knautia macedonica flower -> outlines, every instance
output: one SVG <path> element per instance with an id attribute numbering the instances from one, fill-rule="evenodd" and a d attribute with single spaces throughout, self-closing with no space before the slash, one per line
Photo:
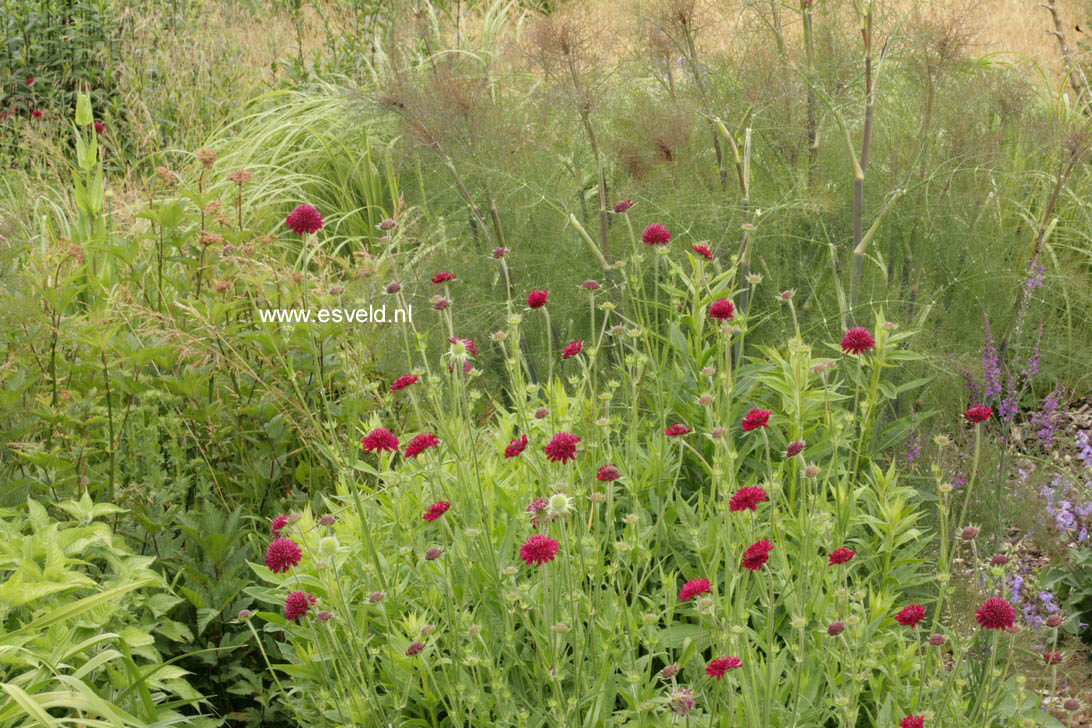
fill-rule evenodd
<path id="1" fill-rule="evenodd" d="M 909 715 L 900 722 L 900 728 L 924 728 L 924 715 L 913 716 L 915 715 Z"/>
<path id="2" fill-rule="evenodd" d="M 439 284 L 455 280 L 458 276 L 449 272 L 443 271 L 434 275 L 430 280 L 435 284 Z"/>
<path id="3" fill-rule="evenodd" d="M 1000 597 L 989 597 L 976 611 L 976 622 L 985 629 L 1006 629 L 1012 626 L 1016 616 L 1016 612 L 1008 601 Z"/>
<path id="4" fill-rule="evenodd" d="M 847 563 L 854 558 L 857 552 L 844 548 L 838 548 L 830 553 L 828 557 L 828 565 L 842 564 Z"/>
<path id="5" fill-rule="evenodd" d="M 734 316 L 734 305 L 730 300 L 724 299 L 720 299 L 713 302 L 710 306 L 708 315 L 712 318 L 718 320 L 731 320 Z"/>
<path id="6" fill-rule="evenodd" d="M 758 503 L 768 501 L 768 496 L 765 490 L 760 487 L 744 487 L 737 490 L 731 497 L 729 501 L 729 509 L 734 512 L 738 511 L 747 510 L 756 511 Z"/>
<path id="7" fill-rule="evenodd" d="M 670 232 L 663 226 L 659 224 L 651 224 L 642 232 L 642 242 L 646 245 L 653 246 L 667 244 L 671 238 Z"/>
<path id="8" fill-rule="evenodd" d="M 970 406 L 964 413 L 964 416 L 968 421 L 976 424 L 987 420 L 992 414 L 993 410 L 989 407 L 981 405 Z"/>
<path id="9" fill-rule="evenodd" d="M 531 517 L 532 526 L 537 528 L 540 522 L 540 517 L 545 518 L 549 503 L 545 498 L 540 497 L 532 500 L 528 505 L 526 510 Z"/>
<path id="10" fill-rule="evenodd" d="M 563 350 L 561 358 L 562 360 L 566 360 L 578 354 L 582 351 L 582 340 L 575 340 L 567 344 Z"/>
<path id="11" fill-rule="evenodd" d="M 268 545 L 265 555 L 266 566 L 274 573 L 286 572 L 300 563 L 302 552 L 300 548 L 295 542 L 288 538 L 278 537 Z"/>
<path id="12" fill-rule="evenodd" d="M 286 218 L 286 225 L 294 232 L 300 235 L 314 233 L 323 227 L 323 219 L 321 215 L 313 206 L 306 204 L 299 204 Z"/>
<path id="13" fill-rule="evenodd" d="M 630 199 L 625 199 L 619 201 L 615 203 L 613 207 L 613 211 L 617 214 L 625 213 L 629 209 L 635 204 Z"/>
<path id="14" fill-rule="evenodd" d="M 706 674 L 719 681 L 729 670 L 736 669 L 740 667 L 742 663 L 739 657 L 729 656 L 727 657 L 722 657 L 711 660 L 706 667 Z"/>
<path id="15" fill-rule="evenodd" d="M 666 666 L 661 670 L 660 675 L 662 679 L 668 680 L 678 674 L 679 670 L 678 666 L 674 664 L 671 664 Z"/>
<path id="16" fill-rule="evenodd" d="M 548 292 L 545 290 L 534 290 L 527 296 L 527 306 L 533 309 L 537 309 L 546 305 L 548 296 Z"/>
<path id="17" fill-rule="evenodd" d="M 438 445 L 439 441 L 436 435 L 432 433 L 424 433 L 412 438 L 406 447 L 405 454 L 405 458 L 416 458 L 419 454 L 427 449 Z"/>
<path id="18" fill-rule="evenodd" d="M 369 452 L 377 452 L 382 451 L 397 452 L 399 446 L 399 442 L 396 436 L 385 428 L 375 428 L 370 432 L 361 440 L 361 444 L 364 451 Z"/>
<path id="19" fill-rule="evenodd" d="M 904 626 L 913 628 L 925 617 L 925 608 L 921 605 L 910 605 L 905 607 L 894 617 L 895 621 Z"/>
<path id="20" fill-rule="evenodd" d="M 504 453 L 504 458 L 509 458 L 519 456 L 524 450 L 528 443 L 528 438 L 526 434 L 521 435 L 521 436 L 510 441 L 506 447 Z"/>
<path id="21" fill-rule="evenodd" d="M 402 390 L 418 381 L 418 376 L 407 374 L 398 378 L 391 384 L 390 389 L 391 392 Z"/>
<path id="22" fill-rule="evenodd" d="M 596 476 L 598 481 L 605 482 L 611 482 L 621 477 L 621 473 L 616 466 L 610 464 L 607 464 L 600 467 Z"/>
<path id="23" fill-rule="evenodd" d="M 498 260 L 502 258 L 509 252 L 507 248 L 501 246 L 495 248 L 492 252 L 492 258 Z"/>
<path id="24" fill-rule="evenodd" d="M 425 554 L 425 561 L 433 561 L 438 558 L 443 554 L 443 550 L 438 547 L 430 547 Z"/>
<path id="25" fill-rule="evenodd" d="M 761 540 L 747 548 L 742 557 L 741 563 L 741 567 L 754 571 L 760 570 L 767 562 L 769 557 L 769 552 L 773 550 L 774 546 L 767 540 Z"/>
<path id="26" fill-rule="evenodd" d="M 558 492 L 550 496 L 547 500 L 547 507 L 546 512 L 548 517 L 552 520 L 568 514 L 572 511 L 573 503 L 569 496 L 562 492 Z"/>
<path id="27" fill-rule="evenodd" d="M 282 514 L 274 518 L 271 523 L 271 532 L 275 535 L 279 534 L 281 530 L 295 519 L 295 514 Z"/>
<path id="28" fill-rule="evenodd" d="M 713 260 L 713 255 L 710 249 L 703 245 L 696 245 L 698 244 L 690 246 L 692 250 L 699 255 L 708 260 Z"/>
<path id="29" fill-rule="evenodd" d="M 688 601 L 700 594 L 711 593 L 710 582 L 706 579 L 696 579 L 688 582 L 683 586 L 678 595 L 679 601 Z"/>
<path id="30" fill-rule="evenodd" d="M 441 500 L 431 504 L 427 510 L 422 516 L 423 520 L 429 522 L 433 522 L 449 510 L 450 506 L 449 502 Z"/>
<path id="31" fill-rule="evenodd" d="M 298 621 L 300 617 L 304 616 L 308 613 L 310 606 L 317 602 L 317 598 L 309 593 L 299 591 L 295 591 L 287 595 L 284 604 L 284 614 L 285 618 L 291 621 Z"/>
<path id="32" fill-rule="evenodd" d="M 805 442 L 797 440 L 789 443 L 786 449 L 785 454 L 786 459 L 791 458 L 802 452 L 805 447 Z"/>
<path id="33" fill-rule="evenodd" d="M 1048 651 L 1043 654 L 1043 661 L 1048 665 L 1054 665 L 1059 664 L 1062 660 L 1062 653 L 1055 651 Z"/>
<path id="34" fill-rule="evenodd" d="M 674 424 L 664 429 L 664 436 L 679 436 L 687 434 L 691 432 L 690 428 L 682 424 Z"/>
<path id="35" fill-rule="evenodd" d="M 425 645 L 424 643 L 419 641 L 415 641 L 409 645 L 405 653 L 407 656 L 411 656 L 415 655 L 419 653 L 424 649 Z"/>
<path id="36" fill-rule="evenodd" d="M 673 713 L 686 717 L 692 711 L 696 704 L 692 691 L 687 688 L 677 688 L 671 692 L 668 698 L 668 706 Z"/>
<path id="37" fill-rule="evenodd" d="M 841 348 L 845 353 L 856 354 L 864 353 L 874 348 L 875 342 L 870 332 L 865 327 L 853 327 L 846 332 L 841 341 Z"/>
<path id="38" fill-rule="evenodd" d="M 932 646 L 941 646 L 945 644 L 947 640 L 944 634 L 936 633 L 929 637 L 928 642 Z"/>
<path id="39" fill-rule="evenodd" d="M 574 460 L 577 453 L 576 445 L 580 442 L 581 438 L 570 433 L 561 432 L 554 435 L 550 441 L 544 448 L 547 459 L 552 462 L 558 462 L 565 463 Z"/>
<path id="40" fill-rule="evenodd" d="M 837 636 L 843 632 L 846 626 L 843 621 L 833 621 L 828 625 L 827 632 L 828 636 Z"/>
<path id="41" fill-rule="evenodd" d="M 544 535 L 538 534 L 530 536 L 520 549 L 520 558 L 528 565 L 538 566 L 548 563 L 554 559 L 559 550 L 558 542 Z"/>
<path id="42" fill-rule="evenodd" d="M 761 428 L 768 428 L 768 422 L 771 412 L 766 410 L 756 409 L 751 410 L 746 414 L 741 423 L 742 432 L 746 432 Z"/>

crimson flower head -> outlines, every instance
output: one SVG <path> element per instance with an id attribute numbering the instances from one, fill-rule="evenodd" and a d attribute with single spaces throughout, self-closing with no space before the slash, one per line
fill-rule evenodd
<path id="1" fill-rule="evenodd" d="M 621 477 L 621 474 L 617 467 L 611 464 L 607 464 L 600 467 L 596 476 L 598 481 L 605 482 L 611 482 Z"/>
<path id="2" fill-rule="evenodd" d="M 875 347 L 875 342 L 870 332 L 865 327 L 853 327 L 846 332 L 841 341 L 841 348 L 845 353 L 860 354 L 868 351 Z"/>
<path id="3" fill-rule="evenodd" d="M 558 462 L 565 463 L 575 459 L 577 442 L 580 442 L 581 438 L 572 434 L 564 432 L 561 432 L 554 435 L 550 441 L 544 448 L 548 460 L 552 462 Z"/>
<path id="4" fill-rule="evenodd" d="M 401 390 L 417 382 L 418 380 L 418 376 L 407 374 L 396 379 L 390 386 L 390 391 L 393 392 Z"/>
<path id="5" fill-rule="evenodd" d="M 423 520 L 431 523 L 438 519 L 442 515 L 450 508 L 450 503 L 446 501 L 437 501 L 429 506 L 427 510 L 422 516 Z"/>
<path id="6" fill-rule="evenodd" d="M 399 443 L 398 439 L 395 435 L 385 428 L 375 428 L 370 432 L 361 440 L 361 444 L 364 451 L 369 452 L 387 451 L 392 452 L 396 452 L 399 447 Z"/>
<path id="7" fill-rule="evenodd" d="M 450 337 L 448 338 L 449 343 L 453 344 L 460 342 L 465 346 L 470 355 L 474 356 L 478 354 L 476 347 L 472 340 L 464 338 Z"/>
<path id="8" fill-rule="evenodd" d="M 103 122 L 96 120 L 93 124 L 94 129 L 97 134 L 101 134 L 105 132 L 105 127 Z"/>
<path id="9" fill-rule="evenodd" d="M 725 657 L 716 658 L 709 662 L 706 668 L 706 674 L 719 681 L 729 670 L 735 669 L 740 667 L 742 663 L 739 657 L 729 656 Z"/>
<path id="10" fill-rule="evenodd" d="M 989 597 L 976 611 L 976 621 L 985 629 L 1007 629 L 1013 625 L 1016 615 L 1015 611 L 1008 601 L 1000 597 Z"/>
<path id="11" fill-rule="evenodd" d="M 688 601 L 698 595 L 711 592 L 710 583 L 707 579 L 698 579 L 687 582 L 680 591 L 678 597 L 680 601 Z"/>
<path id="12" fill-rule="evenodd" d="M 900 728 L 924 728 L 924 715 L 913 716 L 915 715 L 909 715 L 900 722 Z"/>
<path id="13" fill-rule="evenodd" d="M 760 540 L 751 546 L 744 552 L 741 563 L 741 567 L 754 571 L 761 569 L 767 562 L 769 557 L 769 552 L 773 550 L 774 546 L 767 540 Z"/>
<path id="14" fill-rule="evenodd" d="M 670 232 L 663 226 L 658 224 L 651 224 L 642 232 L 642 240 L 644 244 L 651 246 L 667 244 L 671 238 Z"/>
<path id="15" fill-rule="evenodd" d="M 290 593 L 286 598 L 284 604 L 284 616 L 291 621 L 298 621 L 300 617 L 304 616 L 308 613 L 309 607 L 318 601 L 311 593 L 296 591 Z"/>
<path id="16" fill-rule="evenodd" d="M 272 573 L 282 573 L 299 564 L 302 554 L 300 547 L 294 542 L 287 538 L 278 537 L 271 542 L 267 548 L 265 555 L 265 563 Z"/>
<path id="17" fill-rule="evenodd" d="M 830 553 L 828 557 L 828 565 L 844 564 L 853 559 L 857 552 L 844 548 L 838 548 Z"/>
<path id="18" fill-rule="evenodd" d="M 35 82 L 36 78 L 34 77 L 28 77 L 25 82 L 25 85 L 29 86 L 31 85 Z"/>
<path id="19" fill-rule="evenodd" d="M 291 515 L 286 514 L 276 516 L 271 523 L 271 531 L 274 535 L 278 535 L 283 528 L 292 520 Z"/>
<path id="20" fill-rule="evenodd" d="M 548 292 L 545 290 L 534 290 L 527 296 L 527 303 L 530 308 L 537 309 L 545 306 L 547 302 Z"/>
<path id="21" fill-rule="evenodd" d="M 756 511 L 758 503 L 768 501 L 768 496 L 765 490 L 759 487 L 744 487 L 736 491 L 729 500 L 729 508 L 732 512 L 746 510 Z"/>
<path id="22" fill-rule="evenodd" d="M 1043 654 L 1043 659 L 1046 664 L 1051 665 L 1059 664 L 1062 660 L 1062 654 L 1056 651 L 1048 651 Z"/>
<path id="23" fill-rule="evenodd" d="M 981 405 L 970 406 L 964 413 L 964 416 L 968 421 L 976 424 L 987 420 L 992 414 L 993 410 L 989 407 Z"/>
<path id="24" fill-rule="evenodd" d="M 519 456 L 527 446 L 528 440 L 527 435 L 525 433 L 519 437 L 512 440 L 506 447 L 504 453 L 504 458 L 509 458 Z"/>
<path id="25" fill-rule="evenodd" d="M 405 458 L 415 458 L 422 452 L 427 449 L 438 445 L 439 441 L 435 434 L 431 433 L 423 433 L 413 438 L 407 444 L 405 454 Z"/>
<path id="26" fill-rule="evenodd" d="M 768 428 L 768 422 L 771 412 L 759 409 L 751 409 L 745 416 L 741 423 L 742 431 L 746 432 L 761 428 Z"/>
<path id="27" fill-rule="evenodd" d="M 302 235 L 306 233 L 314 233 L 323 227 L 323 219 L 321 215 L 313 206 L 306 204 L 300 204 L 286 217 L 286 224 L 291 230 L 297 234 Z"/>
<path id="28" fill-rule="evenodd" d="M 423 650 L 425 646 L 424 642 L 416 641 L 409 645 L 405 653 L 408 656 L 412 656 L 417 654 Z"/>
<path id="29" fill-rule="evenodd" d="M 732 319 L 734 315 L 734 306 L 732 302 L 726 299 L 720 299 L 712 303 L 709 309 L 709 317 L 722 321 Z"/>
<path id="30" fill-rule="evenodd" d="M 438 284 L 447 282 L 456 279 L 456 275 L 452 273 L 444 271 L 445 272 L 440 272 L 434 275 L 431 280 L 434 284 Z"/>
<path id="31" fill-rule="evenodd" d="M 711 251 L 708 247 L 701 245 L 692 245 L 691 248 L 694 252 L 708 260 L 713 260 L 713 255 Z"/>
<path id="32" fill-rule="evenodd" d="M 618 214 L 624 213 L 633 206 L 634 203 L 630 199 L 625 199 L 619 201 L 615 203 L 613 207 L 613 211 Z"/>
<path id="33" fill-rule="evenodd" d="M 903 608 L 895 617 L 895 621 L 904 626 L 913 628 L 925 617 L 925 608 L 921 605 L 910 605 Z"/>
<path id="34" fill-rule="evenodd" d="M 32 110 L 31 115 L 35 118 L 41 118 L 43 114 L 40 110 L 36 109 Z"/>
<path id="35" fill-rule="evenodd" d="M 544 535 L 537 534 L 530 536 L 520 549 L 520 558 L 528 565 L 540 566 L 553 560 L 559 550 L 558 542 Z"/>
<path id="36" fill-rule="evenodd" d="M 691 432 L 691 429 L 682 424 L 674 424 L 664 429 L 664 436 L 679 436 L 687 434 Z"/>
<path id="37" fill-rule="evenodd" d="M 577 355 L 582 351 L 582 340 L 575 340 L 567 344 L 562 353 L 562 360 L 565 360 Z"/>
<path id="38" fill-rule="evenodd" d="M 785 454 L 786 459 L 791 458 L 802 452 L 805 446 L 805 442 L 797 440 L 789 443 L 786 449 Z"/>

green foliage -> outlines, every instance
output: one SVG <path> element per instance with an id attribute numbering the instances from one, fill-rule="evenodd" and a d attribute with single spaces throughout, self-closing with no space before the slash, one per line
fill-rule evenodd
<path id="1" fill-rule="evenodd" d="M 55 726 L 79 720 L 87 725 L 144 727 L 168 721 L 176 725 L 217 726 L 219 721 L 194 717 L 204 700 L 188 681 L 189 672 L 163 658 L 163 645 L 179 640 L 187 628 L 165 616 L 178 600 L 152 566 L 153 558 L 135 555 L 102 519 L 117 516 L 123 509 L 91 500 L 85 493 L 80 499 L 57 503 L 61 517 L 51 516 L 39 502 L 30 499 L 24 512 L 6 508 L 0 516 L 0 610 L 4 630 L 0 649 L 6 656 L 0 669 L 0 686 L 9 698 L 0 708 L 0 726 L 38 725 Z"/>

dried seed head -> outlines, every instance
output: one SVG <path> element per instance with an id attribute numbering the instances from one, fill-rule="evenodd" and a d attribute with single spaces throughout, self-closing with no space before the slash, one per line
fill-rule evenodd
<path id="1" fill-rule="evenodd" d="M 217 158 L 216 152 L 208 148 L 202 148 L 196 152 L 195 156 L 205 169 L 210 169 Z"/>

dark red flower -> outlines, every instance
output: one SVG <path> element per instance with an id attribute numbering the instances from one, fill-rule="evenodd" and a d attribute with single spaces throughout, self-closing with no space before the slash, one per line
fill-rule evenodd
<path id="1" fill-rule="evenodd" d="M 412 438 L 406 447 L 405 454 L 405 458 L 415 458 L 422 452 L 427 449 L 438 445 L 439 441 L 435 434 L 431 433 L 424 433 Z"/>
<path id="2" fill-rule="evenodd" d="M 297 234 L 314 233 L 323 227 L 323 219 L 321 215 L 313 206 L 306 204 L 300 204 L 286 217 L 286 225 Z"/>
<path id="3" fill-rule="evenodd" d="M 915 627 L 925 617 L 925 608 L 921 605 L 910 605 L 903 608 L 895 617 L 895 621 L 904 626 Z"/>
<path id="4" fill-rule="evenodd" d="M 539 497 L 531 501 L 527 506 L 526 510 L 531 517 L 532 525 L 536 528 L 540 522 L 539 516 L 544 517 L 548 507 L 548 502 L 546 498 Z"/>
<path id="5" fill-rule="evenodd" d="M 567 344 L 563 350 L 561 359 L 565 360 L 568 359 L 578 354 L 582 351 L 582 340 L 575 340 Z"/>
<path id="6" fill-rule="evenodd" d="M 870 332 L 865 327 L 853 327 L 846 332 L 841 341 L 841 347 L 844 352 L 855 354 L 861 354 L 875 347 L 875 342 Z"/>
<path id="7" fill-rule="evenodd" d="M 434 275 L 431 280 L 434 284 L 438 284 L 450 281 L 456 279 L 457 276 L 454 273 L 446 272 L 440 272 Z"/>
<path id="8" fill-rule="evenodd" d="M 634 203 L 630 199 L 625 199 L 619 201 L 614 204 L 613 209 L 614 213 L 620 214 L 625 212 L 632 207 Z"/>
<path id="9" fill-rule="evenodd" d="M 1043 654 L 1043 661 L 1048 665 L 1054 665 L 1059 664 L 1062 660 L 1062 654 L 1055 651 L 1048 651 Z"/>
<path id="10" fill-rule="evenodd" d="M 741 566 L 755 572 L 763 567 L 769 559 L 769 552 L 773 550 L 774 546 L 767 540 L 760 540 L 748 548 L 744 553 L 742 557 Z"/>
<path id="11" fill-rule="evenodd" d="M 527 305 L 534 310 L 540 308 L 547 304 L 548 292 L 545 290 L 534 290 L 527 296 Z"/>
<path id="12" fill-rule="evenodd" d="M 31 115 L 35 118 L 41 118 L 43 114 L 40 110 L 36 109 L 32 110 Z"/>
<path id="13" fill-rule="evenodd" d="M 915 715 L 909 715 L 900 722 L 900 728 L 924 728 L 924 715 L 913 716 Z"/>
<path id="14" fill-rule="evenodd" d="M 390 391 L 393 392 L 401 390 L 417 382 L 419 377 L 410 374 L 406 374 L 396 379 L 390 386 Z"/>
<path id="15" fill-rule="evenodd" d="M 275 535 L 279 534 L 282 528 L 290 522 L 291 516 L 286 514 L 282 514 L 274 518 L 271 524 L 271 532 Z"/>
<path id="16" fill-rule="evenodd" d="M 664 436 L 678 436 L 687 434 L 692 431 L 686 426 L 682 424 L 674 424 L 664 429 Z"/>
<path id="17" fill-rule="evenodd" d="M 474 356 L 478 354 L 478 351 L 472 340 L 468 339 L 453 337 L 451 337 L 447 340 L 452 344 L 460 341 L 465 346 L 470 355 Z"/>
<path id="18" fill-rule="evenodd" d="M 316 603 L 317 599 L 310 593 L 295 591 L 287 595 L 284 604 L 284 616 L 291 621 L 298 621 L 299 618 L 307 614 L 310 606 Z"/>
<path id="19" fill-rule="evenodd" d="M 992 566 L 1003 566 L 1009 563 L 1011 559 L 1010 557 L 1004 554 L 998 553 L 991 557 L 990 564 Z"/>
<path id="20" fill-rule="evenodd" d="M 964 416 L 968 421 L 976 424 L 987 420 L 992 414 L 993 410 L 989 407 L 981 405 L 970 406 L 964 413 Z"/>
<path id="21" fill-rule="evenodd" d="M 581 438 L 572 434 L 564 432 L 561 432 L 554 435 L 550 441 L 544 448 L 548 460 L 552 462 L 559 462 L 564 463 L 575 459 L 577 442 L 580 442 Z"/>
<path id="22" fill-rule="evenodd" d="M 687 582 L 680 591 L 678 597 L 679 601 L 688 601 L 699 594 L 711 593 L 710 582 L 705 579 L 698 579 Z"/>
<path id="23" fill-rule="evenodd" d="M 104 133 L 105 129 L 103 122 L 97 120 L 93 122 L 93 126 L 97 134 L 101 134 Z"/>
<path id="24" fill-rule="evenodd" d="M 422 651 L 425 646 L 424 642 L 415 641 L 408 647 L 405 653 L 408 656 L 412 656 L 417 654 Z"/>
<path id="25" fill-rule="evenodd" d="M 726 299 L 720 299 L 713 302 L 709 309 L 709 317 L 719 320 L 728 320 L 733 318 L 734 314 L 734 306 L 732 302 Z"/>
<path id="26" fill-rule="evenodd" d="M 544 535 L 537 534 L 530 536 L 520 549 L 520 558 L 528 565 L 540 566 L 553 560 L 559 550 L 558 542 Z"/>
<path id="27" fill-rule="evenodd" d="M 797 440 L 789 443 L 785 452 L 785 457 L 790 458 L 799 454 L 805 448 L 805 442 Z"/>
<path id="28" fill-rule="evenodd" d="M 845 627 L 845 623 L 841 621 L 835 621 L 828 624 L 827 632 L 829 636 L 836 636 L 840 634 L 844 631 Z"/>
<path id="29" fill-rule="evenodd" d="M 302 554 L 300 547 L 290 539 L 278 537 L 271 542 L 267 548 L 265 555 L 266 566 L 274 573 L 282 573 L 299 564 Z"/>
<path id="30" fill-rule="evenodd" d="M 642 232 L 642 239 L 643 243 L 650 246 L 667 244 L 671 238 L 671 234 L 664 226 L 657 224 L 651 224 Z"/>
<path id="31" fill-rule="evenodd" d="M 744 487 L 736 491 L 729 500 L 729 508 L 732 512 L 746 510 L 756 511 L 758 503 L 768 501 L 768 496 L 765 490 L 759 487 Z"/>
<path id="32" fill-rule="evenodd" d="M 387 451 L 396 452 L 399 447 L 399 442 L 396 436 L 388 430 L 384 428 L 375 428 L 370 432 L 361 440 L 361 444 L 364 451 L 369 452 Z"/>
<path id="33" fill-rule="evenodd" d="M 857 552 L 843 548 L 838 548 L 830 553 L 828 557 L 828 565 L 844 564 L 853 559 Z"/>
<path id="34" fill-rule="evenodd" d="M 33 84 L 36 80 L 36 78 L 34 77 L 28 77 L 25 82 L 25 85 L 29 86 Z"/>
<path id="35" fill-rule="evenodd" d="M 713 255 L 709 248 L 705 246 L 701 245 L 692 245 L 691 247 L 694 252 L 700 255 L 708 260 L 713 260 Z"/>
<path id="36" fill-rule="evenodd" d="M 600 467 L 597 473 L 597 480 L 604 482 L 609 482 L 618 479 L 621 475 L 617 467 L 611 464 L 607 464 Z"/>
<path id="37" fill-rule="evenodd" d="M 706 671 L 707 675 L 719 681 L 729 670 L 741 667 L 741 660 L 734 656 L 715 658 L 707 664 Z"/>
<path id="38" fill-rule="evenodd" d="M 759 409 L 751 409 L 745 416 L 741 423 L 742 431 L 746 432 L 761 428 L 768 428 L 768 422 L 771 412 Z"/>
<path id="39" fill-rule="evenodd" d="M 504 457 L 509 458 L 519 456 L 523 451 L 527 445 L 528 441 L 527 435 L 524 434 L 519 437 L 511 441 L 506 447 L 504 453 Z"/>
<path id="40" fill-rule="evenodd" d="M 431 504 L 427 510 L 422 516 L 423 520 L 428 522 L 432 522 L 436 520 L 450 508 L 450 503 L 442 500 Z"/>
<path id="41" fill-rule="evenodd" d="M 1008 601 L 999 597 L 989 597 L 976 611 L 976 621 L 985 629 L 1006 629 L 1013 625 L 1016 615 L 1015 611 Z"/>

